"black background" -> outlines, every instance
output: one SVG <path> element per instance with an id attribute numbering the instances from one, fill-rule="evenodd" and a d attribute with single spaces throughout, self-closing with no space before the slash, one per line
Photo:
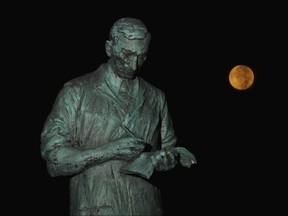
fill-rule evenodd
<path id="1" fill-rule="evenodd" d="M 107 60 L 104 45 L 113 22 L 119 18 L 128 16 L 140 18 L 147 26 L 152 36 L 147 60 L 139 75 L 165 92 L 178 139 L 178 145 L 185 147 L 195 154 L 199 162 L 189 169 L 178 166 L 172 171 L 156 174 L 152 180 L 162 191 L 164 208 L 167 215 L 205 215 L 209 212 L 231 215 L 238 213 L 277 211 L 281 204 L 280 200 L 276 199 L 283 191 L 280 184 L 284 170 L 279 169 L 284 161 L 282 148 L 286 144 L 287 118 L 284 105 L 286 100 L 285 67 L 287 60 L 285 34 L 285 12 L 282 6 L 261 3 L 253 6 L 244 2 L 231 4 L 207 3 L 199 4 L 161 3 L 157 6 L 149 3 L 100 4 L 98 5 L 80 5 L 76 4 L 58 5 L 35 5 L 27 10 L 23 10 L 17 20 L 16 32 L 13 36 L 16 47 L 13 51 L 21 59 L 12 63 L 21 67 L 15 70 L 10 64 L 12 86 L 18 87 L 8 101 L 16 119 L 13 123 L 14 133 L 10 136 L 16 157 L 21 162 L 9 169 L 9 176 L 13 176 L 13 190 L 6 199 L 10 205 L 21 203 L 21 207 L 11 210 L 44 215 L 67 215 L 69 211 L 69 177 L 50 177 L 47 172 L 46 165 L 40 154 L 40 134 L 45 120 L 51 109 L 57 94 L 65 82 L 73 78 L 95 70 L 99 65 Z M 228 75 L 233 66 L 243 64 L 248 66 L 255 72 L 255 81 L 252 87 L 245 91 L 238 91 L 232 88 L 228 81 Z"/>

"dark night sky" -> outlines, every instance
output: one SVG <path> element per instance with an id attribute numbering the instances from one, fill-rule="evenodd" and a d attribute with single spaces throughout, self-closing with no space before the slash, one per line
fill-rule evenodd
<path id="1" fill-rule="evenodd" d="M 24 45 L 26 50 L 30 48 L 31 53 L 26 55 L 24 66 L 29 65 L 25 72 L 16 75 L 25 90 L 25 102 L 27 110 L 24 121 L 29 123 L 23 137 L 27 140 L 19 158 L 23 157 L 23 151 L 29 151 L 28 158 L 23 159 L 30 167 L 24 177 L 26 186 L 19 199 L 27 200 L 26 195 L 30 195 L 29 203 L 22 208 L 21 212 L 31 212 L 31 205 L 39 207 L 48 215 L 67 215 L 69 208 L 69 198 L 68 179 L 63 177 L 52 178 L 48 175 L 45 163 L 40 156 L 40 134 L 45 120 L 51 109 L 58 92 L 65 82 L 70 79 L 95 70 L 101 63 L 107 60 L 104 48 L 104 44 L 110 28 L 115 20 L 125 16 L 138 17 L 146 24 L 151 33 L 152 38 L 147 60 L 140 75 L 165 92 L 178 139 L 178 144 L 185 147 L 195 154 L 199 163 L 189 169 L 180 167 L 172 171 L 156 175 L 153 180 L 162 189 L 164 206 L 168 215 L 183 214 L 205 215 L 211 211 L 222 214 L 247 213 L 249 208 L 254 212 L 271 210 L 274 194 L 280 189 L 271 183 L 278 177 L 278 169 L 283 159 L 280 148 L 288 141 L 282 139 L 284 130 L 279 124 L 286 124 L 287 118 L 284 107 L 285 101 L 283 79 L 285 56 L 287 45 L 284 32 L 284 15 L 281 6 L 261 5 L 254 6 L 239 2 L 234 5 L 190 5 L 146 5 L 145 7 L 126 5 L 117 12 L 111 11 L 108 6 L 86 6 L 68 5 L 64 6 L 40 5 L 28 19 L 32 34 L 26 35 L 24 41 L 28 38 L 30 43 Z M 237 64 L 245 64 L 255 71 L 255 83 L 248 91 L 235 91 L 228 83 L 228 74 L 230 69 Z"/>

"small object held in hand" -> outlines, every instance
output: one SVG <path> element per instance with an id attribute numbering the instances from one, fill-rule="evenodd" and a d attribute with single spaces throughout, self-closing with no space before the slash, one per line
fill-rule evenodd
<path id="1" fill-rule="evenodd" d="M 150 158 L 153 153 L 148 152 L 144 152 L 137 158 L 122 168 L 122 172 L 132 175 L 137 175 L 146 179 L 148 179 L 152 176 L 154 169 L 154 167 Z M 192 165 L 197 163 L 195 156 L 189 151 L 186 148 L 182 147 L 177 147 L 173 149 L 175 149 L 179 155 L 179 160 L 181 165 L 185 167 L 190 168 Z M 149 144 L 146 145 L 151 147 Z"/>
<path id="2" fill-rule="evenodd" d="M 153 173 L 154 169 L 153 165 L 150 158 L 151 157 L 151 153 L 142 153 L 140 156 L 133 161 L 127 164 L 126 166 L 122 167 L 122 172 L 128 174 L 133 175 L 137 175 L 146 179 L 149 179 Z"/>

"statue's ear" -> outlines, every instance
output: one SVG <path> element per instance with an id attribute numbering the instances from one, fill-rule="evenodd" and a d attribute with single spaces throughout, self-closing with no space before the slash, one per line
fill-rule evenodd
<path id="1" fill-rule="evenodd" d="M 105 47 L 106 53 L 108 57 L 111 57 L 112 51 L 112 41 L 108 40 L 106 40 Z"/>

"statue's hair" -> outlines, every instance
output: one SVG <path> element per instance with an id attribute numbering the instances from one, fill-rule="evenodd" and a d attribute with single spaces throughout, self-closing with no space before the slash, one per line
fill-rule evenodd
<path id="1" fill-rule="evenodd" d="M 113 25 L 110 31 L 109 35 L 109 39 L 115 42 L 117 42 L 120 33 L 125 37 L 128 39 L 132 40 L 135 39 L 142 39 L 148 36 L 150 39 L 150 34 L 147 29 L 146 25 L 140 20 L 136 18 L 126 17 L 124 18 L 118 19 Z"/>

